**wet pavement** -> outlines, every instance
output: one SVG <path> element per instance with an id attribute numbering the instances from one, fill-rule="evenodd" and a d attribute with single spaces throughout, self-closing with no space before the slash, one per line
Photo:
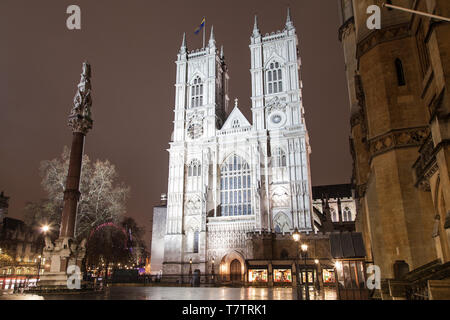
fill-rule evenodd
<path id="1" fill-rule="evenodd" d="M 252 287 L 242 288 L 218 287 L 214 288 L 199 287 L 195 288 L 189 287 L 133 287 L 109 287 L 103 292 L 76 293 L 62 294 L 47 294 L 42 296 L 36 295 L 19 294 L 9 295 L 0 295 L 0 300 L 4 299 L 11 300 L 297 300 L 297 290 L 290 288 L 256 288 Z M 326 289 L 317 294 L 314 290 L 310 290 L 310 300 L 336 300 L 336 295 L 334 290 Z"/>

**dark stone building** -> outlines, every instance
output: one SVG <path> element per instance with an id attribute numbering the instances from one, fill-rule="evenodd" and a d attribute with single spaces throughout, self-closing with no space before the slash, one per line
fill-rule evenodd
<path id="1" fill-rule="evenodd" d="M 38 231 L 31 227 L 26 225 L 23 221 L 11 218 L 4 218 L 2 223 L 0 226 L 0 246 L 2 254 L 10 257 L 11 259 L 8 263 L 4 262 L 0 267 L 0 289 L 5 288 L 6 282 L 10 280 L 11 277 L 17 278 L 17 276 L 37 275 L 39 263 L 45 264 L 45 260 L 40 261 L 44 242 L 43 236 Z M 43 268 L 40 271 L 42 272 Z"/>
<path id="2" fill-rule="evenodd" d="M 7 214 L 8 213 L 9 201 L 9 197 L 7 197 L 5 196 L 3 190 L 0 194 L 0 223 Z"/>

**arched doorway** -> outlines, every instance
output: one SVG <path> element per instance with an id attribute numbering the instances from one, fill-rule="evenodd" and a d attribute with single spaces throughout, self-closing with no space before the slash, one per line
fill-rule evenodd
<path id="1" fill-rule="evenodd" d="M 239 260 L 235 259 L 231 262 L 230 267 L 230 273 L 231 281 L 234 282 L 241 281 L 242 279 L 241 268 L 241 264 Z"/>

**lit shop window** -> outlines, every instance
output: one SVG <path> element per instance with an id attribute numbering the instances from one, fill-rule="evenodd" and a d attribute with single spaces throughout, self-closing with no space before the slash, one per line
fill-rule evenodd
<path id="1" fill-rule="evenodd" d="M 310 270 L 306 271 L 302 271 L 302 283 L 314 283 L 315 273 L 316 273 L 314 269 L 313 271 Z"/>
<path id="2" fill-rule="evenodd" d="M 274 269 L 274 282 L 292 282 L 292 276 L 291 269 Z"/>
<path id="3" fill-rule="evenodd" d="M 249 272 L 249 282 L 267 282 L 268 280 L 268 274 L 267 269 L 250 269 Z"/>
<path id="4" fill-rule="evenodd" d="M 340 286 L 344 288 L 364 288 L 365 284 L 364 263 L 361 261 L 338 261 L 335 263 L 337 272 L 337 280 Z"/>
<path id="5" fill-rule="evenodd" d="M 335 283 L 335 274 L 333 269 L 323 269 L 323 282 L 324 284 L 328 284 Z"/>

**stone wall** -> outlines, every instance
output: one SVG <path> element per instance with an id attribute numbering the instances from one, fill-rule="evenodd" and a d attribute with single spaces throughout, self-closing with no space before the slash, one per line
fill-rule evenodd
<path id="1" fill-rule="evenodd" d="M 450 72 L 450 26 L 421 16 L 383 8 L 381 14 L 382 30 L 367 30 L 367 7 L 375 2 L 370 0 L 353 0 L 353 16 L 346 11 L 339 34 L 343 45 L 351 105 L 351 148 L 353 159 L 353 181 L 355 185 L 358 211 L 357 230 L 363 231 L 369 260 L 372 253 L 375 264 L 381 266 L 382 278 L 394 278 L 393 265 L 396 260 L 405 260 L 412 271 L 438 258 L 445 262 L 450 259 L 449 241 L 445 226 L 450 201 L 449 150 L 450 133 L 448 119 L 450 108 L 448 93 L 444 88 L 448 87 Z M 418 1 L 398 0 L 395 5 L 424 12 L 434 13 L 443 16 L 450 16 L 450 2 L 445 0 Z M 348 0 L 340 0 L 349 8 Z"/>
<path id="2" fill-rule="evenodd" d="M 164 206 L 153 207 L 153 224 L 152 231 L 151 254 L 151 274 L 158 274 L 163 269 L 164 251 L 164 238 L 166 227 L 166 222 L 167 208 Z"/>

